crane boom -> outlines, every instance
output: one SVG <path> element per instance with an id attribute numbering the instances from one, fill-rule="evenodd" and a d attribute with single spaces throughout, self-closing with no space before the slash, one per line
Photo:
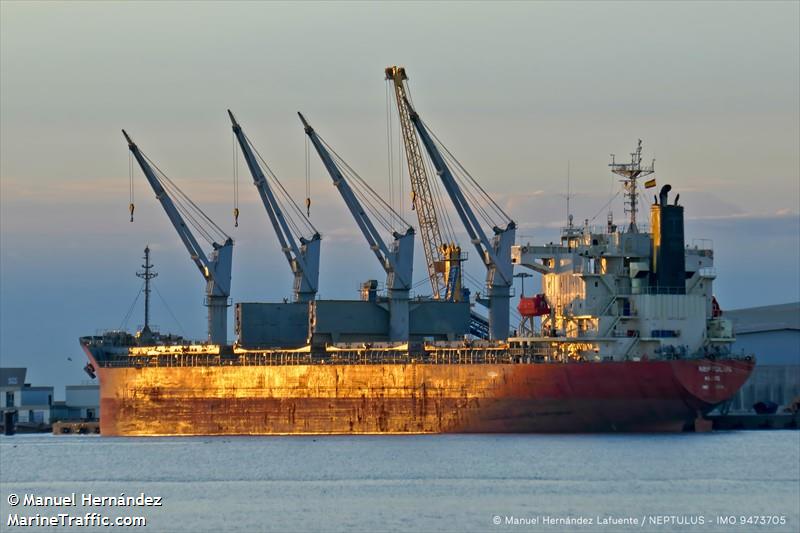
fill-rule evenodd
<path id="1" fill-rule="evenodd" d="M 279 241 L 281 249 L 287 260 L 294 276 L 294 300 L 300 302 L 307 302 L 315 299 L 318 288 L 321 235 L 315 230 L 309 240 L 298 234 L 299 245 L 290 229 L 282 209 L 274 194 L 262 169 L 257 160 L 253 147 L 232 112 L 227 110 L 232 124 L 232 128 L 251 174 L 255 185 Z"/>
<path id="2" fill-rule="evenodd" d="M 227 310 L 230 293 L 233 240 L 227 236 L 223 244 L 212 242 L 213 250 L 209 257 L 204 252 L 179 211 L 174 202 L 161 183 L 149 162 L 127 133 L 121 130 L 128 143 L 129 149 L 138 163 L 161 205 L 190 255 L 192 260 L 198 268 L 206 282 L 206 304 L 208 308 L 208 329 L 209 341 L 214 344 L 227 345 Z"/>
<path id="3" fill-rule="evenodd" d="M 390 330 L 389 335 L 391 341 L 407 341 L 409 334 L 409 314 L 408 301 L 412 278 L 414 242 L 414 228 L 409 226 L 404 234 L 393 232 L 394 242 L 388 247 L 325 145 L 301 113 L 298 113 L 305 130 L 344 201 L 373 252 L 387 275 L 386 285 L 389 295 Z"/>
<path id="4" fill-rule="evenodd" d="M 405 104 L 409 111 L 409 116 L 416 129 L 423 144 L 471 240 L 487 269 L 487 284 L 489 295 L 488 305 L 489 309 L 490 337 L 496 340 L 508 338 L 510 323 L 510 297 L 513 280 L 513 265 L 511 261 L 511 247 L 514 243 L 516 224 L 509 220 L 505 229 L 493 226 L 494 235 L 491 242 L 482 228 L 473 210 L 470 206 L 439 149 L 417 113 L 406 99 Z"/>
<path id="5" fill-rule="evenodd" d="M 391 66 L 385 69 L 386 79 L 393 82 L 395 96 L 404 142 L 406 157 L 412 189 L 412 199 L 417 216 L 428 273 L 434 298 L 443 298 L 448 294 L 457 299 L 460 294 L 460 288 L 456 291 L 456 279 L 446 280 L 442 262 L 442 247 L 445 243 L 442 238 L 437 212 L 419 142 L 410 118 L 409 109 L 406 104 L 407 92 L 404 82 L 407 77 L 404 67 Z"/>

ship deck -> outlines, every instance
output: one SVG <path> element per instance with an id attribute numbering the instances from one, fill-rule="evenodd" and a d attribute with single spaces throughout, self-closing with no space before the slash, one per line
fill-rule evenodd
<path id="1" fill-rule="evenodd" d="M 321 365 L 377 365 L 410 364 L 453 365 L 491 364 L 549 364 L 553 363 L 576 364 L 592 364 L 624 361 L 609 358 L 597 359 L 568 358 L 564 359 L 538 354 L 519 348 L 495 350 L 461 348 L 463 349 L 430 350 L 417 353 L 388 350 L 339 350 L 335 352 L 313 352 L 283 351 L 228 353 L 168 353 L 118 354 L 95 358 L 98 365 L 105 368 L 134 367 L 196 367 L 251 366 Z M 698 360 L 707 358 L 699 356 L 674 358 L 665 357 L 649 360 Z M 745 357 L 726 356 L 726 360 L 749 360 Z"/>

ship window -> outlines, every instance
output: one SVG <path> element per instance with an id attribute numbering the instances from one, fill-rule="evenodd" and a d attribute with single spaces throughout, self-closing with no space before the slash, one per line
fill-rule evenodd
<path id="1" fill-rule="evenodd" d="M 596 280 L 594 283 L 595 288 L 596 287 L 598 287 L 598 283 Z"/>

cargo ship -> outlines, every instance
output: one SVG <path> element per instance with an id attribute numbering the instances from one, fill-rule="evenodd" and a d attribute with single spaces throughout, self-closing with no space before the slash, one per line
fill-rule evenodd
<path id="1" fill-rule="evenodd" d="M 401 121 L 418 137 L 404 139 L 410 156 L 421 141 L 487 268 L 486 296 L 473 295 L 460 283 L 464 253 L 454 244 L 425 248 L 434 295 L 425 298 L 409 296 L 414 230 L 410 224 L 391 233 L 394 241 L 387 245 L 376 232 L 348 169 L 301 115 L 305 131 L 387 275 L 385 294 L 379 294 L 375 280 L 364 284 L 360 301 L 316 299 L 320 234 L 312 227 L 308 237 L 295 238 L 284 220 L 289 211 L 276 200 L 276 183 L 231 112 L 232 127 L 295 278 L 295 299 L 276 303 L 236 302 L 235 342 L 225 340 L 232 240 L 223 234 L 206 257 L 186 223 L 188 203 L 172 200 L 185 197 L 125 133 L 131 151 L 206 281 L 210 337 L 203 343 L 153 331 L 149 324 L 149 282 L 155 275 L 146 249 L 144 268 L 145 324 L 138 332 L 114 331 L 79 338 L 89 361 L 85 370 L 100 383 L 101 434 L 114 436 L 603 432 L 680 431 L 705 426 L 703 416 L 739 391 L 755 366 L 752 355 L 732 353 L 733 331 L 713 296 L 714 255 L 710 245 L 684 243 L 684 210 L 677 195 L 670 204 L 670 185 L 663 186 L 651 205 L 649 229 L 637 221 L 640 179 L 646 189 L 654 188 L 653 166 L 642 165 L 641 140 L 629 163 L 611 162 L 611 170 L 621 177 L 628 220 L 618 227 L 610 214 L 604 225 L 574 224 L 571 214 L 558 242 L 538 245 L 514 243 L 514 221 L 494 226 L 491 240 L 475 225 L 476 218 L 453 176 L 453 162 L 444 157 L 407 99 L 397 68 L 386 73 L 394 78 Z M 514 268 L 532 271 L 541 276 L 541 293 L 519 298 L 520 323 L 514 329 L 508 319 Z M 419 181 L 413 189 L 422 234 L 430 214 Z M 473 311 L 476 305 L 489 307 L 488 322 Z"/>
<path id="2" fill-rule="evenodd" d="M 652 262 L 648 259 L 653 234 L 621 232 L 610 225 L 607 232 L 594 233 L 588 228 L 566 228 L 560 244 L 514 246 L 514 262 L 543 270 L 544 295 L 522 299 L 521 311 L 529 322 L 540 316 L 536 329 L 501 342 L 477 340 L 423 342 L 419 344 L 351 343 L 289 349 L 249 349 L 234 345 L 192 344 L 180 338 L 145 331 L 134 334 L 115 332 L 80 339 L 100 383 L 102 435 L 183 435 L 500 432 L 680 431 L 738 391 L 754 368 L 751 356 L 731 354 L 732 331 L 711 296 L 713 257 L 711 249 L 685 248 L 685 293 L 653 290 L 648 281 Z"/>

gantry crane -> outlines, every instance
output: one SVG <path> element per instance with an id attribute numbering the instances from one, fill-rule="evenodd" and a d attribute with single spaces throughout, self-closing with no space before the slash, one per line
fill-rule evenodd
<path id="1" fill-rule="evenodd" d="M 233 240 L 226 234 L 161 172 L 156 173 L 150 160 L 144 155 L 126 132 L 122 130 L 131 152 L 138 163 L 172 224 L 201 274 L 206 282 L 206 298 L 205 303 L 208 308 L 208 339 L 211 344 L 227 345 L 227 310 L 230 294 Z M 212 246 L 213 251 L 207 256 L 187 224 L 187 220 Z M 214 233 L 224 241 L 220 245 L 213 237 Z"/>
<path id="2" fill-rule="evenodd" d="M 315 300 L 318 288 L 321 237 L 319 233 L 288 195 L 276 177 L 270 172 L 271 176 L 283 192 L 285 197 L 292 204 L 289 209 L 294 208 L 296 217 L 301 219 L 303 224 L 310 235 L 293 235 L 285 214 L 269 183 L 265 174 L 258 162 L 255 150 L 231 111 L 228 110 L 233 130 L 257 189 L 279 241 L 280 245 L 294 276 L 294 301 L 299 302 L 306 302 Z M 300 232 L 299 224 L 293 223 L 295 231 Z"/>
<path id="3" fill-rule="evenodd" d="M 511 261 L 511 246 L 514 245 L 516 225 L 483 190 L 478 189 L 504 219 L 505 229 L 494 224 L 492 228 L 494 235 L 490 241 L 480 224 L 475 213 L 428 129 L 406 98 L 404 104 L 435 169 L 469 236 L 487 270 L 486 282 L 488 293 L 488 300 L 478 298 L 478 302 L 489 307 L 489 337 L 494 340 L 506 339 L 509 335 L 510 321 L 510 299 L 513 280 L 513 265 Z"/>
<path id="4" fill-rule="evenodd" d="M 387 275 L 386 284 L 389 300 L 389 340 L 394 341 L 409 341 L 409 295 L 412 279 L 414 243 L 414 229 L 362 181 L 358 185 L 362 187 L 362 196 L 365 188 L 381 203 L 384 211 L 407 226 L 406 233 L 392 232 L 394 242 L 388 247 L 342 171 L 346 171 L 355 178 L 359 178 L 348 168 L 342 168 L 334 159 L 326 143 L 321 139 L 302 114 L 298 113 L 305 130 L 344 201 L 373 252 Z M 378 214 L 375 206 L 370 206 L 374 215 Z M 390 229 L 388 225 L 384 223 L 385 229 Z"/>

